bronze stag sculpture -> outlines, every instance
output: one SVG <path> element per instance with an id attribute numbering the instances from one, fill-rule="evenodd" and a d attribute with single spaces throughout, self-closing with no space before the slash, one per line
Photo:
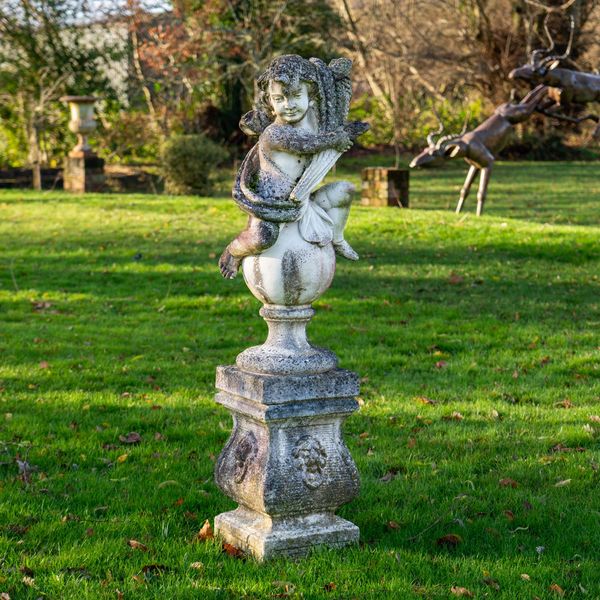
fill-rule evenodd
<path id="1" fill-rule="evenodd" d="M 505 103 L 496 108 L 495 113 L 472 131 L 455 135 L 445 135 L 434 142 L 433 135 L 443 133 L 443 123 L 438 131 L 428 136 L 428 146 L 410 162 L 410 168 L 435 166 L 441 162 L 450 158 L 463 157 L 470 167 L 464 183 L 456 209 L 457 214 L 461 211 L 477 172 L 481 171 L 477 200 L 477 216 L 482 214 L 492 169 L 497 155 L 508 142 L 514 124 L 523 122 L 529 118 L 545 98 L 548 90 L 547 86 L 539 85 L 518 103 Z"/>
<path id="2" fill-rule="evenodd" d="M 538 49 L 531 52 L 528 63 L 510 71 L 509 80 L 522 80 L 534 85 L 542 84 L 550 87 L 545 103 L 538 107 L 538 111 L 548 116 L 576 123 L 589 119 L 598 123 L 600 119 L 597 115 L 590 114 L 577 118 L 570 117 L 561 113 L 560 109 L 582 106 L 588 103 L 600 101 L 600 75 L 572 70 L 558 67 L 561 62 L 569 57 L 572 47 L 574 28 L 574 21 L 571 16 L 571 27 L 569 41 L 563 54 L 551 54 L 556 46 L 548 28 L 549 12 L 544 21 L 544 29 L 550 45 L 546 48 Z"/>

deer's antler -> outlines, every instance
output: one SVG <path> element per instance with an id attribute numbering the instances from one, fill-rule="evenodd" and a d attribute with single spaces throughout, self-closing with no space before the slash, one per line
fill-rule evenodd
<path id="1" fill-rule="evenodd" d="M 548 64 L 557 60 L 564 60 L 569 56 L 572 49 L 572 45 L 574 37 L 575 24 L 575 20 L 573 15 L 569 15 L 570 25 L 570 29 L 569 40 L 566 49 L 563 54 L 559 55 L 553 55 L 547 56 L 541 61 L 540 66 L 544 66 Z"/>
<path id="2" fill-rule="evenodd" d="M 434 106 L 432 106 L 432 110 L 435 115 L 437 120 L 438 120 L 439 126 L 438 130 L 429 132 L 426 139 L 429 146 L 433 146 L 437 143 L 434 141 L 434 136 L 439 135 L 444 131 L 445 127 L 443 122 L 438 112 Z"/>
<path id="3" fill-rule="evenodd" d="M 540 66 L 541 60 L 543 55 L 552 52 L 555 46 L 555 43 L 550 33 L 548 26 L 548 21 L 551 13 L 547 12 L 543 22 L 543 27 L 546 35 L 548 39 L 550 45 L 546 48 L 537 49 L 531 52 L 530 59 L 530 64 L 534 67 Z"/>

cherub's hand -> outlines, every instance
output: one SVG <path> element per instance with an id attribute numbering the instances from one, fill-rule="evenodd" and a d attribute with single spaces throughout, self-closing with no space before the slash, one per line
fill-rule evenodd
<path id="1" fill-rule="evenodd" d="M 348 134 L 345 127 L 342 127 L 337 130 L 337 132 L 339 135 L 339 139 L 337 143 L 332 147 L 339 152 L 345 152 L 351 148 L 353 144 L 352 140 Z"/>
<path id="2" fill-rule="evenodd" d="M 355 121 L 350 121 L 345 124 L 344 128 L 349 137 L 354 141 L 358 137 L 364 133 L 370 128 L 369 124 L 365 122 Z"/>

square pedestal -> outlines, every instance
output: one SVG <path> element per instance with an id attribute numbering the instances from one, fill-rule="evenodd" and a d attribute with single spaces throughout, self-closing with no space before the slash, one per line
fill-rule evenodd
<path id="1" fill-rule="evenodd" d="M 240 504 L 237 510 L 219 515 L 215 518 L 215 532 L 227 542 L 254 555 L 260 560 L 282 555 L 303 555 L 316 545 L 340 546 L 358 541 L 359 531 L 356 526 L 334 514 L 338 507 L 350 501 L 358 494 L 360 484 L 358 472 L 342 436 L 342 426 L 344 419 L 357 409 L 358 377 L 352 372 L 336 369 L 321 374 L 290 376 L 248 373 L 236 367 L 218 367 L 217 372 L 217 401 L 231 411 L 234 425 L 232 433 L 215 466 L 215 481 L 223 492 Z"/>
<path id="2" fill-rule="evenodd" d="M 409 208 L 409 171 L 405 169 L 395 169 L 379 167 L 369 167 L 362 170 L 362 183 L 361 204 L 365 206 L 388 206 Z"/>
<path id="3" fill-rule="evenodd" d="M 74 153 L 66 158 L 64 166 L 64 174 L 63 178 L 65 191 L 77 193 L 94 192 L 102 192 L 105 188 L 104 160 L 94 155 L 90 155 L 82 153 Z"/>

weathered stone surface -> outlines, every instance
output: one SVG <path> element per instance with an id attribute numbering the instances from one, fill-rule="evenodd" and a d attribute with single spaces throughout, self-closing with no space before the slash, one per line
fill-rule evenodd
<path id="1" fill-rule="evenodd" d="M 233 511 L 221 514 L 215 520 L 215 527 L 218 533 L 237 547 L 263 560 L 285 555 L 290 556 L 302 556 L 318 545 L 326 545 L 330 547 L 337 547 L 359 542 L 359 529 L 354 524 L 331 513 L 315 513 L 303 516 L 274 518 L 241 507 Z"/>
<path id="2" fill-rule="evenodd" d="M 259 311 L 269 326 L 269 335 L 264 344 L 246 349 L 236 359 L 236 363 L 239 367 L 248 372 L 289 375 L 311 374 L 329 371 L 337 366 L 337 357 L 331 351 L 314 346 L 308 342 L 306 334 L 306 326 L 314 314 L 314 310 L 309 305 L 291 306 L 266 305 Z M 333 265 L 336 261 L 332 256 Z"/>
<path id="3" fill-rule="evenodd" d="M 77 193 L 94 192 L 99 192 L 104 190 L 105 181 L 104 170 L 104 160 L 96 156 L 92 156 L 81 154 L 81 156 L 73 156 L 69 155 L 65 160 L 63 178 L 65 191 Z"/>
<path id="4" fill-rule="evenodd" d="M 332 398 L 347 398 L 357 396 L 359 392 L 359 383 L 357 374 L 351 371 L 340 369 L 335 369 L 323 374 L 284 377 L 266 374 L 259 374 L 247 373 L 234 366 L 217 366 L 216 389 L 267 405 L 287 403 L 317 399 L 322 402 Z"/>
<path id="5" fill-rule="evenodd" d="M 246 373 L 235 367 L 219 367 L 217 374 L 217 401 L 232 412 L 234 425 L 232 433 L 216 464 L 215 479 L 221 490 L 240 504 L 240 510 L 220 515 L 215 522 L 216 532 L 235 546 L 247 539 L 241 546 L 262 560 L 279 550 L 292 554 L 304 553 L 314 542 L 338 545 L 358 540 L 358 529 L 353 525 L 334 516 L 334 512 L 339 506 L 352 500 L 359 492 L 360 482 L 358 472 L 342 436 L 342 424 L 346 417 L 359 407 L 354 396 L 358 391 L 357 375 L 348 371 L 334 370 L 324 374 L 287 377 Z M 312 534 L 299 538 L 296 531 L 301 523 L 312 523 Z M 321 533 L 316 530 L 321 526 L 325 527 Z"/>

